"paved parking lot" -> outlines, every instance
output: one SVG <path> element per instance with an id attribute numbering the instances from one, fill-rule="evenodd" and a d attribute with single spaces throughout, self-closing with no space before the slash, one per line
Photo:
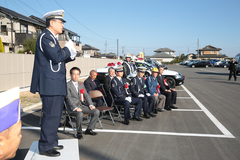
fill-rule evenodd
<path id="1" fill-rule="evenodd" d="M 104 119 L 103 124 L 104 129 L 100 129 L 100 125 L 97 123 L 96 130 L 99 134 L 95 136 L 84 135 L 83 139 L 79 141 L 79 152 L 81 160 L 103 159 L 116 160 L 129 159 L 168 160 L 221 160 L 226 159 L 237 160 L 240 156 L 239 150 L 240 146 L 240 127 L 239 123 L 240 119 L 240 114 L 239 102 L 240 80 L 234 81 L 228 81 L 228 70 L 224 68 L 217 68 L 213 67 L 207 68 L 191 68 L 184 66 L 180 66 L 168 65 L 168 68 L 179 72 L 186 76 L 184 85 L 175 87 L 178 93 L 177 102 L 178 110 L 168 111 L 158 113 L 157 117 L 142 121 L 143 122 L 132 121 L 128 126 L 121 124 L 119 119 L 115 119 L 115 127 L 110 120 Z M 32 142 L 39 140 L 39 119 L 40 111 L 22 117 L 23 126 L 22 131 L 23 137 L 15 159 L 24 159 Z M 64 134 L 60 127 L 59 132 L 60 139 L 73 139 L 73 133 L 70 129 Z"/>

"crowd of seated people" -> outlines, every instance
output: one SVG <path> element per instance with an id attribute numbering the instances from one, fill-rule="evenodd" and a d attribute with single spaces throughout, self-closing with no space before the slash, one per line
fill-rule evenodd
<path id="1" fill-rule="evenodd" d="M 137 67 L 137 76 L 131 79 L 130 85 L 128 84 L 123 76 L 124 71 L 123 66 L 119 66 L 116 68 L 109 67 L 108 71 L 108 75 L 104 78 L 104 82 L 102 86 L 96 78 L 98 73 L 94 70 L 91 70 L 89 77 L 83 83 L 78 81 L 81 73 L 81 71 L 78 67 L 74 67 L 70 70 L 70 74 L 71 80 L 67 84 L 67 90 L 66 103 L 68 107 L 70 115 L 76 117 L 77 138 L 82 140 L 82 129 L 81 125 L 83 118 L 83 114 L 86 113 L 91 115 L 91 120 L 84 134 L 95 135 L 98 133 L 92 131 L 95 129 L 96 122 L 99 116 L 101 116 L 99 111 L 97 108 L 103 105 L 105 105 L 112 108 L 113 100 L 116 105 L 121 105 L 124 110 L 124 119 L 123 124 L 128 125 L 130 124 L 130 120 L 143 121 L 142 117 L 146 119 L 152 118 L 156 117 L 158 112 L 163 112 L 166 110 L 170 111 L 179 108 L 174 106 L 176 103 L 177 92 L 167 83 L 162 74 L 164 70 L 164 68 L 160 66 L 159 68 L 153 68 L 151 75 L 145 78 L 143 77 L 146 71 L 146 67 Z M 94 90 L 98 90 L 102 92 L 106 100 L 106 104 L 102 103 L 104 102 L 102 98 L 92 98 L 89 96 L 89 92 Z M 131 115 L 130 108 L 132 106 L 134 106 L 134 111 Z"/>

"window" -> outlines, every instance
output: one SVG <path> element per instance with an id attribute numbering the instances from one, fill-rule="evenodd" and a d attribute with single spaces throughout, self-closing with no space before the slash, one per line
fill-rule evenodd
<path id="1" fill-rule="evenodd" d="M 1 25 L 1 34 L 4 35 L 8 35 L 7 28 L 7 26 L 5 25 Z"/>
<path id="2" fill-rule="evenodd" d="M 20 33 L 28 33 L 28 26 L 25 24 L 20 24 Z"/>
<path id="3" fill-rule="evenodd" d="M 211 54 L 214 54 L 216 52 L 214 51 L 210 51 Z"/>

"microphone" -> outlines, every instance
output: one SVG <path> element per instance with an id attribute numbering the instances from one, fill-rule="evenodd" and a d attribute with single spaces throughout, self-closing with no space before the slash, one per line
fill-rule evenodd
<path id="1" fill-rule="evenodd" d="M 68 32 L 69 31 L 64 31 L 65 37 L 66 35 L 66 40 L 69 41 L 70 39 Z"/>

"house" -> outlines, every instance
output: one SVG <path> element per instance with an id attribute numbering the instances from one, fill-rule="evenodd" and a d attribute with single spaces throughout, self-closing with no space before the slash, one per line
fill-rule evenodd
<path id="1" fill-rule="evenodd" d="M 153 55 L 151 56 L 145 56 L 145 58 L 150 58 L 157 61 L 164 62 L 171 62 L 176 56 L 174 54 L 175 51 L 172 50 L 168 48 L 160 48 L 156 50 L 153 52 L 157 52 Z"/>
<path id="2" fill-rule="evenodd" d="M 5 53 L 12 52 L 16 53 L 20 50 L 25 50 L 23 46 L 24 42 L 27 38 L 32 38 L 35 36 L 37 36 L 46 28 L 45 21 L 37 17 L 33 16 L 28 17 L 16 12 L 0 6 L 0 36 L 2 40 L 4 47 L 4 49 Z M 78 52 L 81 52 L 81 47 L 80 36 L 79 36 L 75 33 L 64 28 L 63 31 L 67 31 L 69 32 L 69 36 L 74 42 L 75 47 Z M 66 42 L 66 39 L 64 34 L 59 34 L 57 38 L 61 47 L 65 47 L 64 46 Z"/>
<path id="3" fill-rule="evenodd" d="M 173 53 L 176 51 L 170 49 L 166 47 L 164 48 L 160 48 L 154 51 L 154 52 L 159 53 L 165 53 L 171 56 L 175 57 L 177 56 Z"/>
<path id="4" fill-rule="evenodd" d="M 117 55 L 114 53 L 111 52 L 107 54 L 103 54 L 96 56 L 99 58 L 104 58 L 113 59 L 117 59 Z"/>
<path id="5" fill-rule="evenodd" d="M 190 53 L 185 56 L 185 60 L 193 59 L 197 59 L 198 57 L 197 58 L 196 54 L 192 53 Z"/>
<path id="6" fill-rule="evenodd" d="M 99 49 L 87 44 L 86 44 L 82 46 L 82 49 L 84 57 L 88 57 L 93 56 L 91 57 L 99 55 L 98 50 L 99 52 Z"/>
<path id="7" fill-rule="evenodd" d="M 197 52 L 197 57 L 199 57 L 201 59 L 217 59 L 222 60 L 226 58 L 227 58 L 227 56 L 223 54 L 220 53 L 220 50 L 222 50 L 221 48 L 217 48 L 213 46 L 209 45 L 201 49 L 198 50 L 200 51 L 196 50 Z"/>

